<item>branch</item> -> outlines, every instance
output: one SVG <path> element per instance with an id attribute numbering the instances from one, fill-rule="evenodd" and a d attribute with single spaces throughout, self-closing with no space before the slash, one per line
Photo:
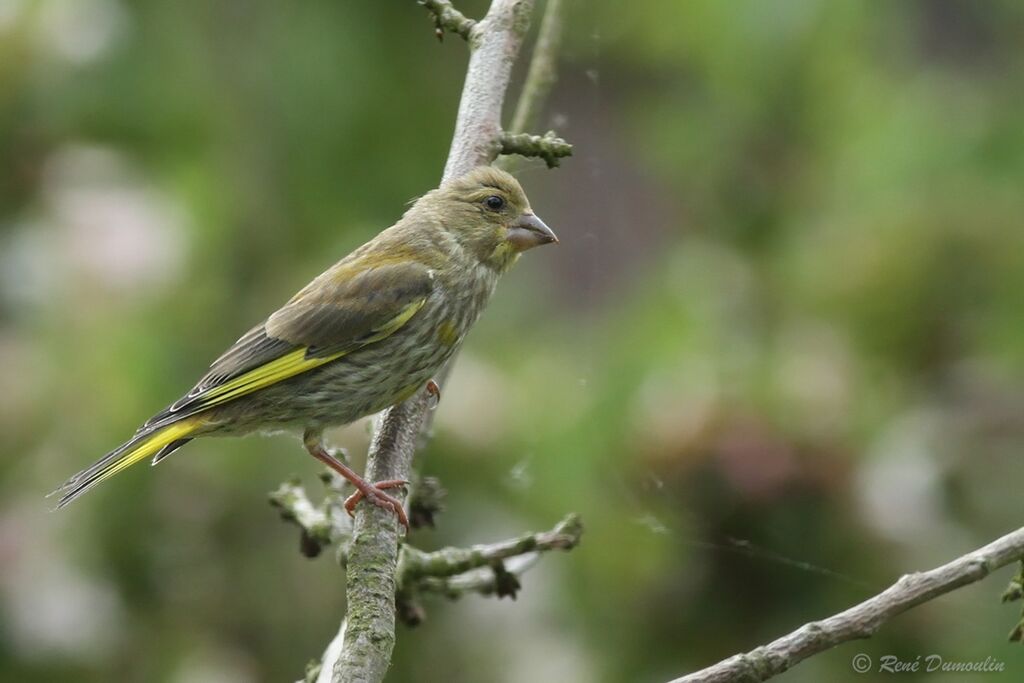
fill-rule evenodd
<path id="1" fill-rule="evenodd" d="M 906 575 L 882 593 L 840 613 L 819 621 L 809 623 L 789 634 L 747 653 L 736 655 L 700 671 L 675 679 L 670 683 L 725 683 L 731 681 L 764 681 L 786 671 L 805 659 L 848 641 L 869 637 L 893 617 L 961 587 L 979 581 L 998 569 L 1024 557 L 1024 527 L 934 570 Z"/>
<path id="2" fill-rule="evenodd" d="M 525 534 L 517 538 L 494 544 L 478 545 L 467 548 L 447 548 L 427 553 L 405 545 L 399 571 L 402 586 L 425 577 L 449 577 L 461 574 L 517 556 L 557 549 L 570 550 L 578 544 L 584 528 L 578 515 L 570 514 L 551 530 L 546 532 Z"/>
<path id="3" fill-rule="evenodd" d="M 555 135 L 554 131 L 549 131 L 542 136 L 523 133 L 517 134 L 503 133 L 501 137 L 501 153 L 507 155 L 516 154 L 526 157 L 536 157 L 544 159 L 549 169 L 556 167 L 560 164 L 560 158 L 572 155 L 573 146 Z"/>
<path id="4" fill-rule="evenodd" d="M 433 16 L 435 27 L 435 33 L 439 41 L 443 41 L 444 31 L 446 30 L 461 36 L 465 40 L 470 41 L 476 22 L 455 9 L 450 0 L 418 0 Z"/>
<path id="5" fill-rule="evenodd" d="M 535 564 L 542 553 L 554 550 L 570 550 L 579 543 L 583 530 L 582 523 L 578 515 L 570 514 L 549 531 L 525 534 L 517 538 L 502 542 L 465 548 L 449 548 L 427 553 L 406 545 L 402 548 L 398 571 L 399 589 L 396 598 L 399 616 L 408 626 L 415 626 L 423 620 L 425 613 L 417 599 L 419 595 L 429 593 L 440 594 L 453 600 L 469 592 L 515 598 L 521 586 L 519 577 Z"/>
<path id="6" fill-rule="evenodd" d="M 377 506 L 361 505 L 356 508 L 352 537 L 347 556 L 347 625 L 342 652 L 334 667 L 332 680 L 338 683 L 352 681 L 382 681 L 389 665 L 394 643 L 395 615 L 396 570 L 399 535 L 395 513 Z M 375 433 L 370 447 L 365 476 L 370 481 L 409 478 L 416 443 L 430 399 L 426 392 L 421 391 L 409 400 L 386 411 L 374 420 Z"/>
<path id="7" fill-rule="evenodd" d="M 347 566 L 347 603 L 346 632 L 341 656 L 333 666 L 332 679 L 338 683 L 353 681 L 380 681 L 388 669 L 394 644 L 396 577 L 398 550 L 397 523 L 392 513 L 375 506 L 362 505 L 357 507 Z M 471 54 L 451 147 L 442 180 L 463 175 L 476 166 L 492 162 L 500 147 L 500 116 L 513 65 L 529 25 L 534 0 L 493 0 L 487 15 L 472 29 Z M 430 401 L 426 391 L 421 389 L 413 398 L 388 410 L 375 423 L 375 434 L 368 455 L 365 477 L 371 481 L 386 479 L 409 479 L 414 451 L 427 414 Z"/>
<path id="8" fill-rule="evenodd" d="M 533 0 L 493 0 L 487 15 L 477 24 L 475 40 L 471 44 L 472 51 L 456 122 L 454 135 L 442 181 L 463 175 L 479 165 L 494 161 L 500 147 L 501 113 L 513 66 L 529 24 L 529 18 L 533 8 Z"/>
<path id="9" fill-rule="evenodd" d="M 496 595 L 500 597 L 508 596 L 515 599 L 519 586 L 518 578 L 537 563 L 540 558 L 540 553 L 529 553 L 506 561 L 499 561 L 487 568 L 479 568 L 459 575 L 448 577 L 424 577 L 417 582 L 417 590 L 421 593 L 432 593 L 444 596 L 453 600 L 469 593 L 475 593 L 485 596 Z"/>
<path id="10" fill-rule="evenodd" d="M 469 592 L 515 598 L 520 585 L 519 577 L 536 563 L 542 553 L 554 550 L 570 550 L 579 544 L 583 531 L 582 520 L 574 513 L 568 515 L 549 531 L 525 534 L 505 541 L 462 548 L 450 547 L 427 553 L 406 543 L 401 546 L 396 572 L 397 580 L 396 604 L 399 617 L 408 625 L 415 626 L 423 620 L 425 612 L 416 601 L 417 595 L 429 593 L 441 594 L 453 599 Z M 297 525 L 302 530 L 302 553 L 313 558 L 326 546 L 349 538 L 352 530 L 343 506 L 344 481 L 329 470 L 320 476 L 329 490 L 321 505 L 314 505 L 298 481 L 286 482 L 270 495 L 271 504 L 280 509 L 282 518 Z M 444 491 L 436 479 L 428 477 L 419 483 L 409 504 L 428 521 L 439 508 Z M 342 650 L 346 628 L 344 620 L 341 628 L 321 659 L 307 666 L 306 680 L 319 680 L 329 675 Z M 348 565 L 348 546 L 343 543 L 338 550 L 339 563 Z"/>
<path id="11" fill-rule="evenodd" d="M 341 505 L 341 495 L 343 480 L 334 471 L 326 471 L 320 476 L 331 493 L 318 505 L 314 505 L 297 479 L 283 483 L 269 496 L 271 504 L 279 509 L 282 519 L 294 523 L 301 529 L 300 550 L 306 557 L 313 558 L 319 555 L 323 548 L 350 536 L 352 529 L 351 521 Z"/>

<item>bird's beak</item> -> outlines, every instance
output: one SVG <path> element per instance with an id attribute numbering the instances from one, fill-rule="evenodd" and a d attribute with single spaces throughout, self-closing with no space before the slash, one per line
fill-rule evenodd
<path id="1" fill-rule="evenodd" d="M 531 212 L 525 212 L 508 226 L 507 239 L 519 253 L 537 246 L 550 243 L 558 243 L 558 238 L 550 228 L 539 218 Z"/>

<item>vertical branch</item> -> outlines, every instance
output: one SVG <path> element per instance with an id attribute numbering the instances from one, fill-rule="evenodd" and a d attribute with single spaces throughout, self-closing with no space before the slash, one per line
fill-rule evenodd
<path id="1" fill-rule="evenodd" d="M 341 655 L 333 667 L 332 678 L 336 683 L 381 681 L 390 663 L 395 637 L 395 579 L 398 550 L 397 522 L 391 512 L 368 504 L 357 508 L 347 568 L 347 594 L 348 608 L 345 637 Z M 468 32 L 471 55 L 452 143 L 443 176 L 445 180 L 464 174 L 476 166 L 491 162 L 500 150 L 501 112 L 512 69 L 528 27 L 534 0 L 493 0 L 487 15 Z M 375 423 L 375 434 L 368 455 L 366 476 L 369 480 L 410 478 L 412 460 L 430 401 L 424 390 L 406 402 L 390 409 Z"/>
<path id="2" fill-rule="evenodd" d="M 389 509 L 364 504 L 357 508 L 347 562 L 347 608 L 345 636 L 341 654 L 334 666 L 333 681 L 381 681 L 389 668 L 395 637 L 395 613 L 396 571 L 399 534 L 395 514 Z M 370 481 L 409 478 L 417 439 L 421 429 L 429 400 L 424 391 L 411 399 L 388 410 L 375 420 L 375 433 L 370 447 L 365 476 Z"/>

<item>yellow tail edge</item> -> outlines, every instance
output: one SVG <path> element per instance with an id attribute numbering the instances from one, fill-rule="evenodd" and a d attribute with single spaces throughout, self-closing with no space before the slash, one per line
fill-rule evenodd
<path id="1" fill-rule="evenodd" d="M 155 455 L 163 448 L 176 441 L 189 437 L 201 425 L 201 420 L 194 416 L 172 424 L 152 432 L 138 435 L 102 458 L 92 465 L 73 476 L 50 495 L 60 495 L 56 508 L 62 508 L 94 486 L 110 478 L 138 462 Z"/>

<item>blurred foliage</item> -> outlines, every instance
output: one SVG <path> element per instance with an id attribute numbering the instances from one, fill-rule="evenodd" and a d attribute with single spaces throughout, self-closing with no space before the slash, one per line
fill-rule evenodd
<path id="1" fill-rule="evenodd" d="M 563 237 L 561 247 L 532 253 L 507 279 L 470 340 L 439 408 L 437 436 L 420 461 L 450 492 L 437 530 L 414 536 L 421 547 L 499 540 L 578 510 L 588 526 L 581 548 L 546 559 L 526 577 L 518 601 L 431 602 L 423 626 L 401 630 L 391 681 L 661 681 L 753 646 L 875 593 L 902 573 L 950 559 L 1021 523 L 1019 483 L 1024 477 L 1024 192 L 1024 5 L 1008 0 L 657 2 L 574 2 L 560 82 L 543 122 L 576 144 L 576 155 L 555 172 L 531 163 L 519 174 L 538 212 Z M 142 420 L 184 391 L 218 352 L 322 269 L 399 216 L 406 200 L 434 186 L 444 163 L 467 57 L 458 39 L 439 45 L 416 3 L 355 1 L 174 3 L 151 0 L 0 0 L 0 458 L 0 681 L 294 681 L 334 634 L 344 609 L 344 576 L 327 556 L 310 563 L 299 554 L 294 529 L 279 522 L 265 494 L 292 473 L 315 485 L 316 466 L 289 437 L 194 443 L 157 470 L 131 470 L 62 514 L 50 514 L 42 494 L 125 438 Z M 1002 575 L 902 616 L 870 641 L 836 648 L 779 678 L 784 681 L 865 680 L 849 668 L 855 652 L 1005 661 L 1009 677 L 1024 673 L 1024 654 L 1004 641 L 1017 612 L 999 604 Z M 367 431 L 359 424 L 336 432 L 334 441 L 360 453 Z M 480 0 L 459 5 L 476 17 L 486 8 Z"/>

